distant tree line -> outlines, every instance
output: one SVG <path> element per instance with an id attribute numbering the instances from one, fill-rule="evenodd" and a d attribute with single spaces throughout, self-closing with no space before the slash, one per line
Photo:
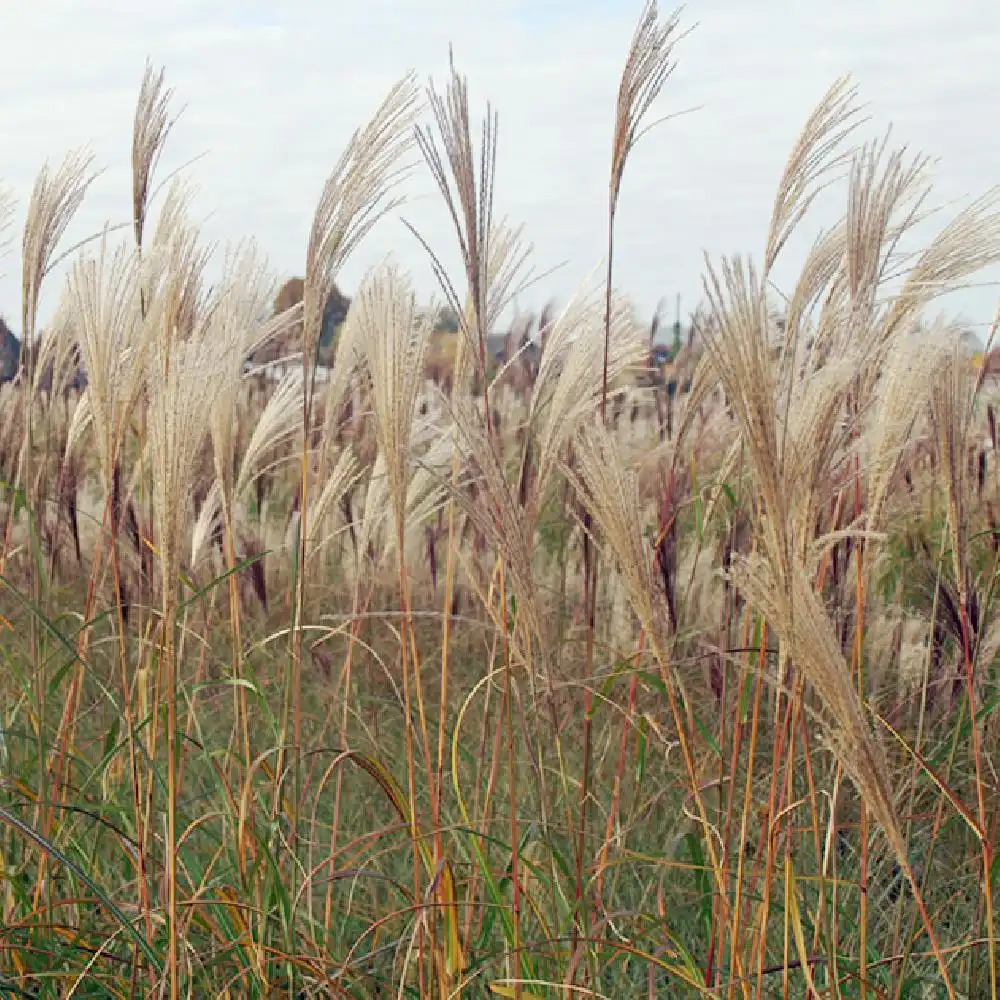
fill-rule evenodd
<path id="1" fill-rule="evenodd" d="M 12 380 L 16 375 L 20 359 L 20 351 L 21 345 L 19 340 L 10 329 L 4 318 L 0 315 L 0 381 L 6 382 Z"/>

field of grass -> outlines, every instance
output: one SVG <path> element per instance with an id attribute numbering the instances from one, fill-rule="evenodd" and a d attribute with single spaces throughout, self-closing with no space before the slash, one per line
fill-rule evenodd
<path id="1" fill-rule="evenodd" d="M 405 76 L 352 141 L 324 186 L 307 246 L 303 303 L 274 317 L 275 278 L 252 242 L 228 250 L 220 283 L 208 286 L 208 255 L 176 181 L 157 199 L 156 166 L 173 118 L 163 74 L 147 70 L 132 135 L 134 228 L 77 246 L 56 319 L 41 330 L 36 305 L 93 174 L 86 158 L 40 173 L 31 198 L 23 240 L 23 371 L 0 391 L 0 997 L 443 998 L 997 998 L 1000 619 L 993 602 L 1000 561 L 1000 456 L 991 382 L 969 362 L 956 326 L 924 320 L 935 299 L 1000 259 L 1000 197 L 988 196 L 948 221 L 921 254 L 903 257 L 897 246 L 927 207 L 926 161 L 859 139 L 856 92 L 840 81 L 821 100 L 789 158 L 759 255 L 711 263 L 674 394 L 644 378 L 650 336 L 614 289 L 614 215 L 628 162 L 669 76 L 680 26 L 645 7 L 623 70 L 609 188 L 607 278 L 546 318 L 538 361 L 495 372 L 484 341 L 533 272 L 522 234 L 494 217 L 495 120 L 489 110 L 478 135 L 460 74 L 425 94 Z M 346 257 L 397 202 L 398 181 L 408 169 L 430 169 L 451 212 L 465 273 L 440 275 L 442 300 L 463 319 L 449 384 L 425 381 L 431 326 L 406 275 L 388 264 L 366 277 L 340 333 L 330 380 L 312 379 L 324 303 Z M 844 202 L 842 222 L 818 237 L 775 315 L 772 269 L 819 189 L 833 184 Z M 304 374 L 270 386 L 243 365 L 256 348 L 299 328 Z"/>

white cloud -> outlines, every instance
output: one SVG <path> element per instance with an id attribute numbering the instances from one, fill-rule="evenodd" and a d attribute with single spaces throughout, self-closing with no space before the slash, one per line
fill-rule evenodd
<path id="1" fill-rule="evenodd" d="M 256 236 L 282 274 L 300 271 L 313 207 L 325 177 L 351 132 L 362 123 L 394 80 L 409 67 L 443 81 L 450 42 L 477 103 L 490 96 L 501 115 L 497 210 L 526 225 L 539 269 L 568 264 L 522 303 L 568 294 L 603 257 L 609 146 L 618 74 L 641 0 L 371 0 L 361 3 L 166 0 L 142 5 L 122 0 L 41 0 L 6 17 L 0 75 L 0 181 L 19 196 L 20 221 L 40 163 L 86 143 L 104 168 L 67 241 L 128 217 L 131 115 L 146 55 L 165 65 L 178 107 L 186 107 L 162 165 L 165 172 L 204 153 L 187 171 L 199 185 L 198 211 L 212 240 Z M 702 104 L 702 109 L 667 123 L 641 144 L 625 175 L 616 270 L 619 282 L 648 314 L 660 298 L 680 292 L 685 310 L 696 305 L 704 253 L 760 253 L 783 161 L 808 113 L 835 77 L 851 71 L 873 116 L 872 135 L 893 121 L 895 139 L 938 159 L 936 198 L 941 202 L 979 194 L 1000 180 L 1000 63 L 1000 14 L 993 0 L 958 0 L 950 6 L 923 0 L 849 0 L 823 5 L 782 0 L 692 0 L 683 21 L 698 24 L 678 49 L 680 65 L 661 99 L 662 114 Z M 341 278 L 349 291 L 366 268 L 390 251 L 412 270 L 424 295 L 434 291 L 430 268 L 401 223 L 390 219 L 373 234 Z M 413 200 L 404 211 L 454 268 L 454 237 L 423 169 L 408 187 Z M 947 303 L 974 322 L 989 323 L 1000 289 L 965 291 Z M 19 313 L 17 252 L 0 261 L 0 308 L 12 318 Z M 795 246 L 783 277 L 794 275 L 794 256 L 830 216 L 817 218 Z M 54 305 L 57 282 L 52 283 L 44 305 Z"/>

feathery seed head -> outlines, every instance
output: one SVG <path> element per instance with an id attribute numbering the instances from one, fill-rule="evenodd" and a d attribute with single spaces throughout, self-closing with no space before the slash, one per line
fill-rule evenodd
<path id="1" fill-rule="evenodd" d="M 424 358 L 432 327 L 432 318 L 418 315 L 415 296 L 409 281 L 390 265 L 376 270 L 364 283 L 356 298 L 359 343 L 371 380 L 376 436 L 385 462 L 390 498 L 399 520 L 404 517 L 409 477 L 410 437 L 416 413 L 416 399 L 423 380 Z"/>
<path id="2" fill-rule="evenodd" d="M 151 245 L 143 254 L 143 284 L 145 308 L 157 310 L 159 335 L 169 342 L 190 337 L 208 314 L 208 297 L 203 284 L 204 272 L 211 256 L 211 248 L 199 245 L 199 232 L 189 215 L 189 205 L 194 195 L 194 187 L 179 180 L 172 182 L 159 218 Z"/>
<path id="3" fill-rule="evenodd" d="M 149 456 L 153 486 L 152 497 L 165 599 L 179 577 L 181 546 L 193 513 L 189 510 L 190 488 L 199 454 L 208 432 L 205 417 L 219 374 L 217 360 L 203 336 L 171 343 L 163 338 L 156 339 L 148 356 L 146 374 L 149 420 Z"/>
<path id="4" fill-rule="evenodd" d="M 330 537 L 329 533 L 320 537 L 326 518 L 359 481 L 362 474 L 362 468 L 351 448 L 346 448 L 341 451 L 333 468 L 328 477 L 310 503 L 308 521 L 312 537 L 308 549 L 310 558 L 316 558 Z"/>
<path id="5" fill-rule="evenodd" d="M 91 168 L 93 155 L 80 150 L 68 155 L 54 174 L 47 163 L 37 175 L 29 203 L 22 244 L 22 324 L 29 364 L 36 330 L 37 309 L 42 283 L 51 265 L 58 245 L 96 175 Z"/>
<path id="6" fill-rule="evenodd" d="M 71 383 L 79 366 L 80 356 L 74 319 L 74 309 L 66 285 L 52 321 L 39 339 L 37 356 L 34 371 L 34 386 L 36 393 L 46 383 L 52 399 L 59 397 Z"/>
<path id="7" fill-rule="evenodd" d="M 150 182 L 169 134 L 175 122 L 169 115 L 169 105 L 173 91 L 164 87 L 165 73 L 163 67 L 156 71 L 151 63 L 147 61 L 134 116 L 132 143 L 132 182 L 133 224 L 136 247 L 142 247 L 150 197 Z"/>
<path id="8" fill-rule="evenodd" d="M 835 82 L 810 116 L 801 132 L 783 173 L 774 205 L 764 257 L 764 274 L 768 275 L 789 237 L 804 217 L 824 185 L 830 173 L 845 166 L 851 151 L 841 152 L 844 141 L 864 123 L 856 103 L 857 90 L 846 77 Z"/>
<path id="9" fill-rule="evenodd" d="M 83 256 L 74 265 L 67 283 L 67 300 L 72 313 L 81 359 L 87 375 L 87 390 L 78 405 L 81 431 L 85 414 L 92 420 L 104 488 L 109 491 L 127 425 L 142 388 L 146 355 L 150 339 L 151 326 L 142 317 L 139 294 L 140 282 L 140 263 L 137 255 L 121 245 L 111 254 L 105 238 L 96 257 Z"/>
<path id="10" fill-rule="evenodd" d="M 536 495 L 543 494 L 553 469 L 563 457 L 564 450 L 582 424 L 591 421 L 598 406 L 602 389 L 604 352 L 604 304 L 600 297 L 584 290 L 577 294 L 550 326 L 532 390 L 528 419 L 538 440 L 538 471 L 535 485 Z M 608 382 L 611 386 L 630 369 L 640 366 L 648 351 L 643 332 L 635 322 L 627 301 L 616 297 L 612 303 L 608 364 Z"/>
<path id="11" fill-rule="evenodd" d="M 207 349 L 213 353 L 220 377 L 208 414 L 216 476 L 223 484 L 226 503 L 231 499 L 235 460 L 234 452 L 238 402 L 245 379 L 244 368 L 247 358 L 279 328 L 275 321 L 267 319 L 267 307 L 272 295 L 274 282 L 266 261 L 252 241 L 227 252 L 221 287 L 212 302 L 206 335 Z"/>
<path id="12" fill-rule="evenodd" d="M 420 110 L 419 94 L 413 74 L 407 74 L 392 88 L 368 124 L 352 136 L 347 148 L 327 180 L 314 216 L 308 247 L 303 295 L 303 357 L 306 365 L 311 366 L 319 340 L 324 306 L 342 264 L 378 221 L 401 203 L 393 194 L 408 169 L 399 162 L 412 147 L 414 130 Z"/>
<path id="13" fill-rule="evenodd" d="M 664 84 L 675 68 L 674 49 L 678 40 L 679 10 L 662 21 L 655 0 L 648 0 L 643 10 L 631 41 L 618 92 L 610 178 L 611 213 L 615 212 L 627 159 L 644 132 L 641 124 L 658 97 Z"/>
<path id="14" fill-rule="evenodd" d="M 293 372 L 286 376 L 271 395 L 261 413 L 242 457 L 239 472 L 233 491 L 234 497 L 241 497 L 252 484 L 257 475 L 262 471 L 261 464 L 266 455 L 286 442 L 301 429 L 301 410 L 304 393 L 303 379 Z"/>
<path id="15" fill-rule="evenodd" d="M 912 436 L 912 432 L 921 411 L 928 402 L 928 387 L 938 371 L 947 366 L 947 345 L 949 330 L 935 327 L 913 338 L 895 339 L 886 355 L 875 390 L 868 428 L 862 440 L 869 486 L 866 512 L 868 530 L 879 530 L 889 495 L 889 490 Z"/>
<path id="16" fill-rule="evenodd" d="M 908 329 L 930 301 L 956 288 L 979 271 L 1000 262 L 1000 185 L 969 205 L 945 226 L 908 272 L 902 288 L 893 301 L 886 322 L 887 334 Z"/>
<path id="17" fill-rule="evenodd" d="M 969 503 L 967 457 L 967 447 L 973 400 L 974 380 L 970 376 L 964 356 L 953 341 L 948 350 L 942 352 L 942 363 L 934 373 L 930 393 L 930 415 L 937 456 L 937 469 L 948 506 L 948 522 L 955 579 L 963 595 L 968 577 L 965 563 L 968 553 Z"/>
<path id="18" fill-rule="evenodd" d="M 641 625 L 660 647 L 665 649 L 667 615 L 659 600 L 659 591 L 654 582 L 649 552 L 642 529 L 642 510 L 636 473 L 623 465 L 619 451 L 604 424 L 599 421 L 579 428 L 574 444 L 575 468 L 566 468 L 566 473 L 599 532 L 598 542 L 602 542 L 617 565 L 618 572 L 627 587 L 633 609 Z"/>

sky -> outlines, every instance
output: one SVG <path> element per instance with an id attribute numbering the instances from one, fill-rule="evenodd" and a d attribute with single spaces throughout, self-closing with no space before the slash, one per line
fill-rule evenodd
<path id="1" fill-rule="evenodd" d="M 554 272 L 518 299 L 519 308 L 538 308 L 547 298 L 563 301 L 603 265 L 611 136 L 618 79 L 642 0 L 288 0 L 267 4 L 252 0 L 36 0 L 31 4 L 3 0 L 3 51 L 0 72 L 0 183 L 17 198 L 12 244 L 0 263 L 0 310 L 19 333 L 19 233 L 37 169 L 82 146 L 92 151 L 101 173 L 66 236 L 66 246 L 129 217 L 131 121 L 146 58 L 164 66 L 180 117 L 161 163 L 161 176 L 180 166 L 198 188 L 193 211 L 210 242 L 256 238 L 280 277 L 301 273 L 312 214 L 323 183 L 354 129 L 366 120 L 395 80 L 412 68 L 423 82 L 445 83 L 450 44 L 459 70 L 467 74 L 475 116 L 490 99 L 500 117 L 496 212 L 524 226 L 538 272 Z M 760 260 L 776 188 L 786 159 L 806 118 L 836 77 L 850 73 L 872 119 L 863 134 L 875 138 L 892 125 L 893 142 L 935 159 L 933 201 L 943 212 L 914 233 L 913 250 L 925 244 L 956 209 L 1000 182 L 1000 9 L 995 0 L 855 0 L 691 0 L 682 12 L 677 72 L 666 82 L 654 115 L 675 115 L 643 140 L 626 168 L 618 220 L 616 283 L 648 317 L 662 300 L 671 320 L 677 295 L 686 316 L 701 300 L 705 260 L 740 253 Z M 406 185 L 407 204 L 373 232 L 343 270 L 338 283 L 350 295 L 369 268 L 390 254 L 411 274 L 422 299 L 437 291 L 426 255 L 399 217 L 411 222 L 458 278 L 456 239 L 426 169 L 420 163 Z M 1000 270 L 940 304 L 985 334 L 1000 299 Z M 777 274 L 779 286 L 790 287 L 808 244 L 846 207 L 842 187 L 823 201 L 790 246 Z M 43 321 L 57 302 L 63 272 L 56 270 L 42 298 Z"/>

